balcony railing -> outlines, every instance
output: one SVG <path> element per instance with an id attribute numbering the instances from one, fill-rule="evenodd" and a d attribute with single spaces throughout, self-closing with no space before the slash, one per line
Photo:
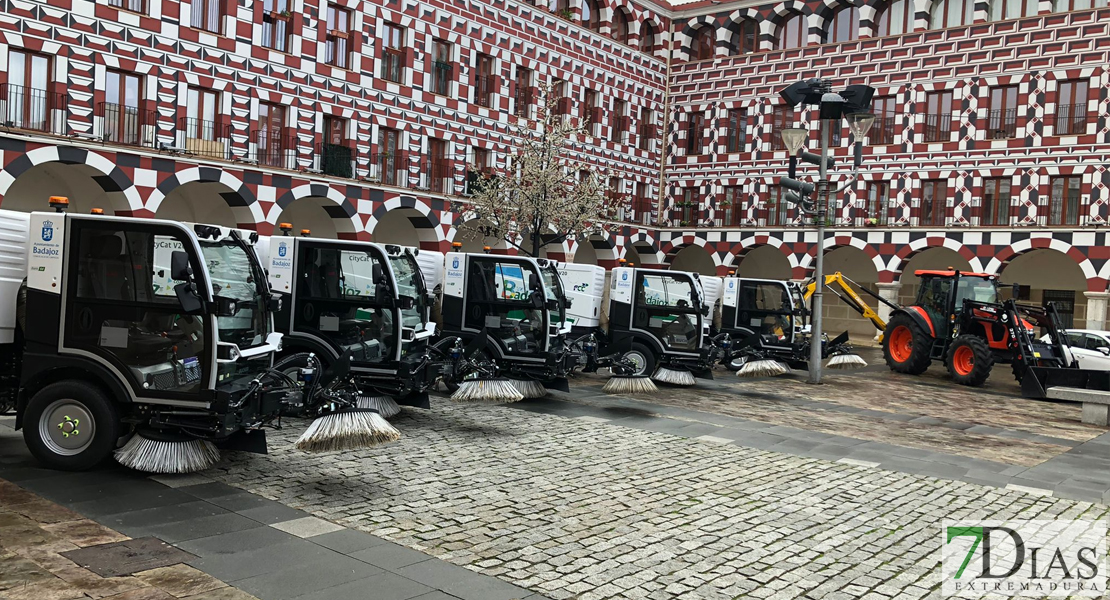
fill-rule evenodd
<path id="1" fill-rule="evenodd" d="M 423 156 L 421 160 L 421 179 L 423 186 L 433 193 L 453 193 L 453 162 L 444 158 L 439 158 L 431 156 Z"/>
<path id="2" fill-rule="evenodd" d="M 357 174 L 358 154 L 357 145 L 352 141 L 345 140 L 338 142 L 321 142 L 317 144 L 315 150 L 317 166 L 323 174 L 336 177 L 353 178 Z"/>
<path id="3" fill-rule="evenodd" d="M 403 83 L 404 53 L 402 50 L 393 48 L 386 48 L 383 55 L 382 70 L 382 79 L 396 83 Z"/>
<path id="4" fill-rule="evenodd" d="M 230 129 L 228 125 L 194 118 L 182 117 L 178 122 L 180 141 L 186 153 L 213 159 L 225 160 L 229 158 L 229 147 L 228 142 Z"/>
<path id="5" fill-rule="evenodd" d="M 477 75 L 475 83 L 475 103 L 481 107 L 491 107 L 493 95 L 496 89 L 499 78 L 491 75 Z"/>
<path id="6" fill-rule="evenodd" d="M 525 117 L 529 116 L 530 106 L 533 104 L 535 95 L 535 88 L 528 86 L 524 86 L 518 85 L 516 89 L 515 102 L 515 115 Z"/>
<path id="7" fill-rule="evenodd" d="M 433 65 L 433 73 L 432 71 L 433 83 L 432 92 L 441 95 L 450 95 L 450 83 L 453 71 L 451 63 L 440 61 L 435 61 Z"/>
<path id="8" fill-rule="evenodd" d="M 1017 131 L 1017 108 L 993 110 L 989 113 L 988 131 L 987 134 L 988 139 L 1006 139 L 1016 137 Z"/>
<path id="9" fill-rule="evenodd" d="M 1053 115 L 1054 123 L 1054 133 L 1057 135 L 1079 135 L 1085 133 L 1088 120 L 1088 113 L 1086 104 L 1074 104 L 1070 105 L 1058 105 L 1055 114 Z"/>
<path id="10" fill-rule="evenodd" d="M 65 116 L 67 108 L 68 97 L 64 94 L 7 83 L 2 83 L 0 87 L 0 111 L 6 127 L 59 135 L 65 135 Z M 55 118 L 55 111 L 61 118 Z"/>
<path id="11" fill-rule="evenodd" d="M 883 115 L 877 117 L 868 135 L 869 139 L 871 145 L 886 145 L 893 144 L 895 139 L 895 117 L 892 115 Z"/>
<path id="12" fill-rule="evenodd" d="M 128 10 L 140 13 L 146 13 L 146 4 L 145 0 L 108 0 L 108 5 L 111 6 Z"/>
<path id="13" fill-rule="evenodd" d="M 386 185 L 397 186 L 408 186 L 408 178 L 409 162 L 407 154 L 402 153 L 378 153 L 370 155 L 370 178 L 375 179 Z"/>
<path id="14" fill-rule="evenodd" d="M 296 137 L 286 133 L 285 129 L 266 129 L 252 131 L 251 140 L 254 146 L 254 152 L 252 157 L 259 165 L 287 169 L 293 169 L 296 153 Z"/>
<path id="15" fill-rule="evenodd" d="M 98 103 L 97 115 L 100 119 L 100 130 L 97 135 L 106 142 L 128 145 L 153 147 L 154 140 L 151 130 L 156 122 L 156 116 L 155 112 L 134 107 L 104 102 Z"/>
<path id="16" fill-rule="evenodd" d="M 925 114 L 924 142 L 939 142 L 948 141 L 950 137 L 952 117 L 951 114 Z"/>

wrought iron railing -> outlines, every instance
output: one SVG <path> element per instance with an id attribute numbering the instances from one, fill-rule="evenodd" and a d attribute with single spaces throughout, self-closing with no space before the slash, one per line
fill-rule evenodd
<path id="1" fill-rule="evenodd" d="M 952 118 L 951 114 L 925 114 L 924 137 L 924 142 L 939 142 L 948 141 L 950 137 Z"/>
<path id="2" fill-rule="evenodd" d="M 179 119 L 178 130 L 182 140 L 184 150 L 188 153 L 203 157 L 223 160 L 229 158 L 229 125 L 195 118 L 183 117 Z"/>
<path id="3" fill-rule="evenodd" d="M 2 83 L 0 87 L 0 115 L 6 127 L 59 135 L 65 135 L 65 117 L 69 98 L 64 94 L 7 83 Z"/>
<path id="4" fill-rule="evenodd" d="M 871 145 L 884 145 L 893 144 L 895 139 L 895 117 L 892 115 L 881 115 L 876 118 L 871 129 L 868 134 L 869 141 Z"/>
<path id="5" fill-rule="evenodd" d="M 357 146 L 353 141 L 344 140 L 339 142 L 320 142 L 315 146 L 316 163 L 321 172 L 326 175 L 338 177 L 352 178 L 356 176 L 359 157 Z"/>
<path id="6" fill-rule="evenodd" d="M 424 185 L 432 192 L 439 193 L 453 193 L 453 182 L 452 171 L 453 161 L 428 155 L 421 157 L 421 163 L 420 168 Z"/>
<path id="7" fill-rule="evenodd" d="M 258 129 L 252 132 L 251 139 L 254 148 L 252 157 L 259 165 L 278 168 L 290 169 L 294 167 L 297 147 L 295 136 L 288 134 L 284 128 Z"/>
<path id="8" fill-rule="evenodd" d="M 1088 120 L 1088 113 L 1086 104 L 1072 104 L 1070 105 L 1057 105 L 1056 111 L 1053 115 L 1054 131 L 1055 135 L 1079 135 L 1085 133 Z"/>
<path id="9" fill-rule="evenodd" d="M 409 186 L 408 176 L 409 164 L 408 156 L 403 153 L 380 153 L 370 154 L 369 160 L 370 172 L 370 179 L 376 180 L 385 185 L 398 186 Z"/>
<path id="10" fill-rule="evenodd" d="M 990 139 L 1004 139 L 1016 137 L 1017 131 L 1017 108 L 993 110 L 989 113 L 987 137 Z"/>
<path id="11" fill-rule="evenodd" d="M 403 83 L 404 56 L 403 51 L 393 48 L 386 48 L 383 54 L 382 75 L 383 79 L 396 83 Z"/>
<path id="12" fill-rule="evenodd" d="M 148 131 L 148 127 L 152 128 L 156 120 L 156 113 L 136 107 L 104 102 L 99 102 L 97 114 L 100 118 L 100 128 L 98 135 L 103 141 L 125 145 L 153 147 L 154 142 L 153 135 Z"/>

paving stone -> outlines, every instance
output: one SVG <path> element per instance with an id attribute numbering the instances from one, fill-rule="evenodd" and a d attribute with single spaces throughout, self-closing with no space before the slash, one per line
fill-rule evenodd
<path id="1" fill-rule="evenodd" d="M 316 517 L 309 516 L 297 519 L 275 523 L 270 526 L 301 538 L 306 538 L 339 531 L 345 529 L 343 527 Z"/>
<path id="2" fill-rule="evenodd" d="M 349 554 L 354 558 L 385 569 L 395 571 L 413 564 L 422 562 L 431 559 L 429 555 L 392 543 L 386 543 L 375 546 Z"/>

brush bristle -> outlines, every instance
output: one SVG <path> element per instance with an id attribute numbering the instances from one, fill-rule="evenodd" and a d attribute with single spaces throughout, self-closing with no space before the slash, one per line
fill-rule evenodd
<path id="1" fill-rule="evenodd" d="M 512 384 L 520 393 L 525 399 L 534 398 L 544 398 L 548 393 L 547 388 L 540 382 L 533 380 L 512 380 Z"/>
<path id="2" fill-rule="evenodd" d="M 370 397 L 360 396 L 357 402 L 357 408 L 374 410 L 380 414 L 383 418 L 389 418 L 398 414 L 401 410 L 400 406 L 389 396 L 374 396 Z"/>
<path id="3" fill-rule="evenodd" d="M 364 449 L 399 440 L 402 435 L 379 414 L 365 410 L 356 410 L 329 414 L 315 419 L 295 443 L 295 449 L 313 453 L 356 450 Z"/>
<path id="4" fill-rule="evenodd" d="M 659 389 L 649 377 L 631 377 L 613 376 L 603 385 L 603 392 L 610 394 L 647 394 L 655 392 Z"/>
<path id="5" fill-rule="evenodd" d="M 773 360 L 749 360 L 735 373 L 740 377 L 756 377 L 779 376 L 787 373 L 788 369 L 780 362 Z"/>
<path id="6" fill-rule="evenodd" d="M 457 402 L 488 403 L 492 404 L 517 402 L 525 398 L 518 389 L 508 380 L 475 379 L 463 381 L 460 385 L 458 390 L 451 396 L 451 400 Z"/>
<path id="7" fill-rule="evenodd" d="M 669 369 L 664 367 L 659 367 L 651 379 L 672 385 L 685 386 L 692 386 L 696 384 L 696 379 L 690 371 Z"/>
<path id="8" fill-rule="evenodd" d="M 827 368 L 844 370 L 862 368 L 869 364 L 861 357 L 854 354 L 842 354 L 831 357 L 827 364 Z"/>
<path id="9" fill-rule="evenodd" d="M 153 440 L 144 437 L 137 432 L 123 447 L 115 451 L 115 459 L 125 467 L 145 472 L 173 474 L 189 473 L 204 470 L 216 464 L 220 459 L 220 452 L 211 442 L 203 440 L 169 441 Z"/>

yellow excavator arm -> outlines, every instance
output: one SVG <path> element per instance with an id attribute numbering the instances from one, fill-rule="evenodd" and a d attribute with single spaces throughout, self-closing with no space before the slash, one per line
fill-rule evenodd
<path id="1" fill-rule="evenodd" d="M 825 286 L 855 311 L 865 318 L 871 321 L 879 332 L 879 341 L 881 341 L 887 324 L 862 298 L 849 284 L 853 284 L 873 296 L 875 295 L 855 282 L 843 276 L 841 272 L 837 272 L 825 276 Z M 803 299 L 808 301 L 815 291 L 816 281 L 812 281 L 804 289 Z"/>

